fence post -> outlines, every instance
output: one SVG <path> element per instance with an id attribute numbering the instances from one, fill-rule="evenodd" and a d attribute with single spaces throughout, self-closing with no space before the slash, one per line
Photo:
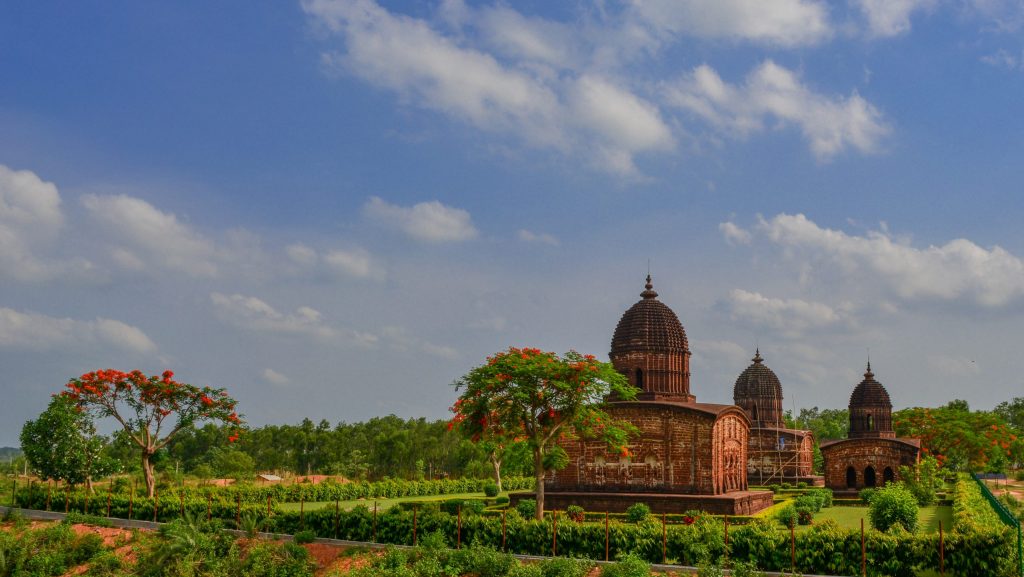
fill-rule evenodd
<path id="1" fill-rule="evenodd" d="M 606 510 L 605 521 L 605 562 L 609 561 L 609 514 Z"/>
<path id="2" fill-rule="evenodd" d="M 183 494 L 180 490 L 179 493 L 180 511 L 180 515 L 183 519 L 185 517 L 184 498 Z"/>
<path id="3" fill-rule="evenodd" d="M 51 507 L 51 503 L 52 493 L 53 486 L 52 483 L 48 483 L 48 488 L 46 506 L 46 510 L 49 511 Z"/>
<path id="4" fill-rule="evenodd" d="M 417 514 L 418 508 L 414 506 L 413 511 L 413 544 L 414 548 L 418 544 L 417 539 Z"/>
<path id="5" fill-rule="evenodd" d="M 339 537 L 340 527 L 340 500 L 336 497 L 336 504 L 334 518 L 334 534 L 336 540 Z"/>
<path id="6" fill-rule="evenodd" d="M 158 522 L 158 516 L 159 504 L 158 500 L 159 496 L 158 490 L 154 486 L 153 506 L 154 510 L 153 515 L 153 522 Z"/>
<path id="7" fill-rule="evenodd" d="M 87 488 L 85 493 L 85 497 L 83 509 L 83 514 L 87 515 L 89 514 L 89 510 L 90 498 L 91 496 Z"/>
<path id="8" fill-rule="evenodd" d="M 128 514 L 128 519 L 131 520 L 132 518 L 135 489 L 134 484 L 133 485 L 132 490 L 130 494 L 130 498 Z"/>
<path id="9" fill-rule="evenodd" d="M 939 521 L 939 555 L 940 575 L 944 575 L 944 539 L 943 528 L 941 518 Z"/>
<path id="10" fill-rule="evenodd" d="M 461 504 L 457 508 L 457 549 L 461 549 L 461 531 L 462 523 L 461 508 Z"/>
<path id="11" fill-rule="evenodd" d="M 728 515 L 724 515 L 724 560 L 723 567 L 728 567 L 729 555 L 729 532 Z"/>
<path id="12" fill-rule="evenodd" d="M 862 517 L 860 521 L 861 553 L 861 571 L 862 577 L 866 577 L 866 548 L 864 532 L 864 520 Z"/>
<path id="13" fill-rule="evenodd" d="M 17 503 L 16 499 L 17 479 L 13 480 L 12 488 L 11 503 L 11 508 L 16 508 L 16 503 Z"/>
<path id="14" fill-rule="evenodd" d="M 557 556 L 557 525 L 558 511 L 553 509 L 552 514 L 553 525 L 552 536 L 552 557 Z"/>
<path id="15" fill-rule="evenodd" d="M 108 485 L 107 511 L 107 517 L 109 518 L 111 515 L 111 510 L 112 488 L 112 483 Z"/>
<path id="16" fill-rule="evenodd" d="M 663 564 L 667 563 L 667 532 L 666 515 L 663 511 L 662 517 L 663 533 Z"/>
<path id="17" fill-rule="evenodd" d="M 502 509 L 502 551 L 507 553 L 506 540 L 506 509 Z"/>
<path id="18" fill-rule="evenodd" d="M 70 489 L 66 484 L 65 489 L 65 513 L 66 515 L 69 511 L 70 501 Z"/>
<path id="19" fill-rule="evenodd" d="M 240 493 L 236 495 L 236 527 L 240 527 L 241 503 L 241 497 Z"/>
<path id="20" fill-rule="evenodd" d="M 794 524 L 790 524 L 791 540 L 791 571 L 794 575 L 796 573 L 796 569 L 795 564 L 796 560 L 795 551 L 795 529 Z"/>
<path id="21" fill-rule="evenodd" d="M 272 514 L 272 496 L 268 494 L 267 499 L 267 511 L 266 516 L 269 518 Z"/>
<path id="22" fill-rule="evenodd" d="M 304 518 L 304 495 L 300 495 L 300 529 L 303 530 L 305 529 Z"/>
<path id="23" fill-rule="evenodd" d="M 378 508 L 377 503 L 378 502 L 374 501 L 373 518 L 373 542 L 376 543 L 378 538 L 377 527 L 377 522 Z"/>

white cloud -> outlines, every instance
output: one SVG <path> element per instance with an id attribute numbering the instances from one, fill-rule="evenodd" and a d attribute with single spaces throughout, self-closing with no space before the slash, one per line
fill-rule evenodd
<path id="1" fill-rule="evenodd" d="M 910 17 L 915 12 L 931 9 L 935 4 L 935 0 L 857 0 L 857 3 L 867 19 L 870 35 L 878 37 L 887 37 L 899 35 L 908 32 L 911 28 Z"/>
<path id="2" fill-rule="evenodd" d="M 58 318 L 31 312 L 21 312 L 8 308 L 0 308 L 0 348 L 7 348 L 37 350 L 51 350 L 77 346 L 91 346 L 108 347 L 138 353 L 153 353 L 156 349 L 156 345 L 141 329 L 112 319 L 100 318 L 90 321 L 86 321 L 68 318 Z"/>
<path id="3" fill-rule="evenodd" d="M 36 282 L 45 281 L 69 274 L 87 272 L 92 269 L 92 264 L 84 259 L 68 261 L 58 260 L 44 256 L 51 251 L 63 227 L 64 219 L 59 192 L 53 183 L 42 180 L 33 172 L 26 170 L 17 171 L 0 164 L 0 277 L 6 277 L 25 282 Z"/>
<path id="4" fill-rule="evenodd" d="M 844 284 L 869 289 L 881 289 L 904 301 L 956 301 L 983 307 L 1002 307 L 1021 300 L 1024 295 L 1024 261 L 997 245 L 986 249 L 966 239 L 954 239 L 941 246 L 913 247 L 906 240 L 893 238 L 888 232 L 870 231 L 862 236 L 848 234 L 839 230 L 822 228 L 802 214 L 780 214 L 769 220 L 761 220 L 757 231 L 774 244 L 793 252 L 793 256 L 817 269 L 825 269 L 841 276 Z"/>
<path id="5" fill-rule="evenodd" d="M 1020 70 L 1024 70 L 1024 50 L 1019 54 L 1014 54 L 1004 49 L 999 49 L 994 53 L 981 57 L 981 61 L 995 67 L 1013 71 Z"/>
<path id="6" fill-rule="evenodd" d="M 280 386 L 285 385 L 290 383 L 290 378 L 283 374 L 270 368 L 266 368 L 262 373 L 263 380 L 271 384 Z"/>
<path id="7" fill-rule="evenodd" d="M 162 212 L 144 200 L 126 195 L 103 196 L 91 194 L 82 197 L 82 204 L 106 234 L 125 244 L 112 249 L 115 261 L 129 268 L 136 268 L 140 265 L 152 266 L 161 269 L 184 273 L 196 277 L 212 277 L 218 275 L 217 250 L 212 243 L 183 223 L 173 214 Z"/>
<path id="8" fill-rule="evenodd" d="M 308 14 L 344 40 L 345 53 L 324 55 L 324 61 L 330 69 L 342 69 L 376 86 L 395 92 L 408 104 L 438 111 L 484 130 L 517 137 L 531 147 L 581 156 L 598 169 L 629 176 L 636 175 L 634 156 L 639 153 L 672 151 L 675 142 L 657 107 L 632 91 L 627 82 L 616 82 L 583 69 L 577 52 L 588 50 L 586 43 L 563 24 L 527 17 L 505 7 L 471 10 L 459 3 L 457 9 L 449 3 L 442 15 L 456 13 L 458 25 L 468 18 L 478 26 L 484 43 L 513 62 L 507 63 L 459 34 L 449 38 L 424 21 L 391 13 L 370 0 L 307 0 L 303 5 Z M 566 68 L 562 74 L 551 67 Z"/>
<path id="9" fill-rule="evenodd" d="M 368 252 L 362 249 L 353 249 L 347 250 L 339 249 L 335 249 L 325 253 L 323 259 L 326 265 L 333 269 L 358 278 L 367 278 L 374 275 L 374 269 L 371 258 Z"/>
<path id="10" fill-rule="evenodd" d="M 554 236 L 547 233 L 537 233 L 524 229 L 520 229 L 517 233 L 517 238 L 521 241 L 529 243 L 535 243 L 546 244 L 552 246 L 560 246 L 560 241 Z"/>
<path id="11" fill-rule="evenodd" d="M 815 92 L 801 83 L 796 73 L 768 60 L 749 73 L 743 85 L 732 85 L 726 82 L 708 65 L 699 66 L 686 76 L 666 86 L 666 99 L 671 105 L 687 111 L 708 122 L 720 132 L 740 138 L 762 131 L 767 118 L 798 126 L 818 159 L 826 160 L 848 148 L 867 153 L 877 152 L 881 141 L 891 130 L 878 110 L 854 91 L 849 97 L 829 97 Z"/>
<path id="12" fill-rule="evenodd" d="M 826 3 L 807 0 L 774 0 L 770 2 L 758 0 L 647 0 L 631 4 L 633 13 L 645 26 L 661 36 L 686 35 L 709 39 L 739 40 L 788 47 L 817 44 L 833 35 Z"/>
<path id="13" fill-rule="evenodd" d="M 735 245 L 745 245 L 750 244 L 752 237 L 751 233 L 731 222 L 724 222 L 719 224 L 718 228 L 728 243 Z"/>
<path id="14" fill-rule="evenodd" d="M 286 247 L 286 254 L 291 261 L 296 264 L 309 267 L 315 265 L 318 260 L 317 254 L 315 250 L 300 243 L 296 243 Z"/>
<path id="15" fill-rule="evenodd" d="M 768 329 L 789 337 L 802 337 L 809 331 L 848 323 L 845 316 L 826 304 L 798 299 L 782 299 L 766 297 L 757 292 L 750 292 L 740 289 L 733 289 L 721 304 L 732 320 L 740 324 Z"/>
<path id="16" fill-rule="evenodd" d="M 431 242 L 447 242 L 471 240 L 479 234 L 472 222 L 470 214 L 462 209 L 449 207 L 437 201 L 422 202 L 410 207 L 404 207 L 388 203 L 378 197 L 371 197 L 363 207 L 363 213 L 372 219 L 403 232 L 414 239 Z"/>
<path id="17" fill-rule="evenodd" d="M 390 326 L 382 328 L 379 332 L 381 338 L 393 349 L 401 352 L 420 351 L 436 357 L 452 360 L 460 357 L 459 350 L 449 346 L 438 345 L 417 337 L 404 327 Z"/>
<path id="18" fill-rule="evenodd" d="M 240 294 L 226 295 L 215 292 L 209 295 L 217 313 L 223 320 L 245 329 L 261 332 L 301 334 L 326 339 L 334 338 L 338 333 L 332 328 L 324 324 L 320 312 L 310 307 L 304 306 L 298 307 L 294 313 L 290 314 L 281 313 L 265 302 L 255 297 L 247 297 Z"/>

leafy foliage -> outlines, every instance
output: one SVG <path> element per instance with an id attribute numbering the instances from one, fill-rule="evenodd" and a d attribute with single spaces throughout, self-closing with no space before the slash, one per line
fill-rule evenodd
<path id="1" fill-rule="evenodd" d="M 871 499 L 868 512 L 870 521 L 873 527 L 880 531 L 887 531 L 892 527 L 897 525 L 910 532 L 916 531 L 917 525 L 919 508 L 914 494 L 901 482 L 895 482 L 886 485 L 878 490 Z"/>
<path id="2" fill-rule="evenodd" d="M 73 485 L 90 482 L 116 471 L 117 463 L 104 455 L 105 440 L 96 434 L 96 429 L 89 415 L 79 410 L 74 401 L 64 396 L 59 395 L 52 398 L 47 408 L 37 419 L 26 422 L 21 431 L 20 441 L 29 464 L 35 473 L 44 480 L 54 479 Z"/>
<path id="3" fill-rule="evenodd" d="M 922 454 L 935 456 L 940 466 L 956 471 L 984 471 L 1001 472 L 1013 461 L 1019 462 L 1024 460 L 1024 441 L 1020 438 L 1022 433 L 1008 424 L 1000 411 L 971 411 L 965 401 L 956 400 L 938 408 L 914 408 L 898 411 L 893 414 L 894 427 L 898 436 L 920 438 L 922 442 Z"/>
<path id="4" fill-rule="evenodd" d="M 537 349 L 513 347 L 488 358 L 486 363 L 473 369 L 454 384 L 462 393 L 451 409 L 455 415 L 450 424 L 475 441 L 497 443 L 526 442 L 533 455 L 537 509 L 534 516 L 541 519 L 544 507 L 543 478 L 546 471 L 566 466 L 568 459 L 556 443 L 562 436 L 578 436 L 603 440 L 615 449 L 628 454 L 627 438 L 636 430 L 628 423 L 612 419 L 602 408 L 609 393 L 623 399 L 634 398 L 636 393 L 610 363 L 598 362 L 594 356 L 571 351 L 562 356 Z"/>

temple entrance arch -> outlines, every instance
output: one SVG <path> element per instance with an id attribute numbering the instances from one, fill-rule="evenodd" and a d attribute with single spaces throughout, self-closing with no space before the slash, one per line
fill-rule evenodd
<path id="1" fill-rule="evenodd" d="M 886 467 L 883 472 L 883 483 L 886 484 L 893 482 L 895 479 L 894 470 L 890 467 Z"/>
<path id="2" fill-rule="evenodd" d="M 864 469 L 864 483 L 866 487 L 876 487 L 876 474 L 874 469 L 871 465 Z"/>
<path id="3" fill-rule="evenodd" d="M 857 479 L 856 470 L 852 466 L 848 466 L 846 473 L 846 483 L 848 488 L 856 488 Z"/>

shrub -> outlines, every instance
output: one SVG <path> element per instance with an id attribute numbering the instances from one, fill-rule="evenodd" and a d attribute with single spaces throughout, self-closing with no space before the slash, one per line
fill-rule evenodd
<path id="1" fill-rule="evenodd" d="M 781 485 L 777 484 L 772 484 L 767 487 L 773 492 L 773 493 L 778 494 L 782 489 Z"/>
<path id="2" fill-rule="evenodd" d="M 617 562 L 603 567 L 600 573 L 600 577 L 649 577 L 651 572 L 651 565 L 637 555 L 631 553 L 625 555 Z"/>
<path id="3" fill-rule="evenodd" d="M 910 532 L 914 532 L 917 526 L 919 506 L 912 492 L 899 482 L 886 484 L 888 485 L 877 491 L 871 499 L 868 513 L 872 526 L 877 530 L 886 531 L 897 524 Z"/>
<path id="4" fill-rule="evenodd" d="M 813 520 L 813 514 L 810 510 L 802 509 L 797 509 L 798 519 L 798 525 L 808 525 L 812 524 Z"/>
<path id="5" fill-rule="evenodd" d="M 513 567 L 508 573 L 507 577 L 544 577 L 540 564 L 533 563 L 527 564 L 520 563 L 520 564 Z"/>
<path id="6" fill-rule="evenodd" d="M 781 482 L 781 488 L 784 489 L 791 489 L 792 487 L 792 485 L 791 484 L 787 482 L 783 482 L 782 484 Z"/>
<path id="7" fill-rule="evenodd" d="M 1015 480 L 1018 481 L 1024 481 L 1024 470 L 1018 470 L 1014 475 Z"/>
<path id="8" fill-rule="evenodd" d="M 800 482 L 796 483 L 796 488 L 802 490 L 807 488 L 808 484 L 805 482 Z"/>
<path id="9" fill-rule="evenodd" d="M 565 514 L 568 518 L 575 522 L 583 522 L 585 518 L 585 511 L 582 506 L 575 505 L 571 505 L 566 508 Z"/>
<path id="10" fill-rule="evenodd" d="M 540 569 L 543 577 L 584 577 L 589 572 L 593 565 L 591 562 L 585 560 L 560 557 L 544 561 L 539 564 Z"/>
<path id="11" fill-rule="evenodd" d="M 820 508 L 827 508 L 832 506 L 833 498 L 833 493 L 831 489 L 823 488 L 815 488 L 807 493 L 816 497 L 821 502 Z"/>
<path id="12" fill-rule="evenodd" d="M 815 513 L 820 511 L 823 502 L 815 495 L 802 495 L 794 500 L 794 505 L 798 511 L 802 509 Z"/>
<path id="13" fill-rule="evenodd" d="M 535 499 L 523 499 L 518 502 L 516 506 L 516 511 L 525 519 L 531 519 L 536 515 L 537 503 Z"/>
<path id="14" fill-rule="evenodd" d="M 858 495 L 862 502 L 866 504 L 870 505 L 871 502 L 877 491 L 877 488 L 868 487 L 860 491 Z"/>
<path id="15" fill-rule="evenodd" d="M 295 533 L 293 539 L 296 544 L 305 544 L 314 542 L 317 536 L 315 531 L 311 530 L 303 530 Z"/>
<path id="16" fill-rule="evenodd" d="M 492 498 L 496 497 L 499 493 L 498 487 L 496 483 L 490 482 L 483 486 L 484 493 L 487 497 Z"/>
<path id="17" fill-rule="evenodd" d="M 649 506 L 644 503 L 635 503 L 628 508 L 626 512 L 626 520 L 633 523 L 638 523 L 644 521 L 650 516 L 651 510 Z"/>
<path id="18" fill-rule="evenodd" d="M 480 500 L 467 500 L 462 502 L 462 515 L 479 515 L 483 513 L 486 507 L 485 503 Z"/>
<path id="19" fill-rule="evenodd" d="M 786 527 L 793 527 L 797 523 L 798 517 L 797 511 L 794 505 L 790 504 L 781 508 L 776 514 L 776 518 Z"/>
<path id="20" fill-rule="evenodd" d="M 764 573 L 758 569 L 756 562 L 750 561 L 751 562 L 737 561 L 733 563 L 731 575 L 734 577 L 764 577 Z"/>
<path id="21" fill-rule="evenodd" d="M 495 503 L 498 505 L 505 505 L 509 503 L 510 502 L 510 498 L 506 495 L 502 495 L 497 497 L 496 496 Z"/>

